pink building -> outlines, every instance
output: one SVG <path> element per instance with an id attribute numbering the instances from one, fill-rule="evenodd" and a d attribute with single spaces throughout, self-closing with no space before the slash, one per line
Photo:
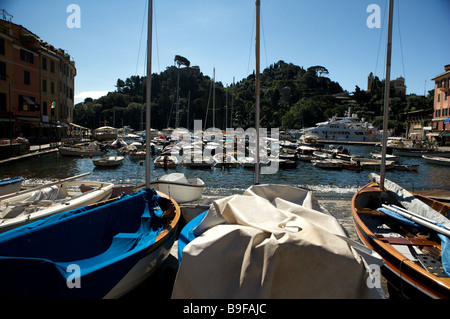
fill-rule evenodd
<path id="1" fill-rule="evenodd" d="M 445 72 L 436 76 L 431 80 L 435 81 L 434 110 L 432 122 L 433 124 L 433 129 L 434 133 L 438 133 L 439 137 L 434 134 L 438 139 L 441 138 L 441 145 L 450 144 L 450 105 L 448 96 L 450 91 L 450 63 L 443 68 L 445 68 Z"/>

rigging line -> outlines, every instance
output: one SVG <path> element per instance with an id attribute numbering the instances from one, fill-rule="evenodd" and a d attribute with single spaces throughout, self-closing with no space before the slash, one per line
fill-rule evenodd
<path id="1" fill-rule="evenodd" d="M 158 34 L 157 24 L 156 15 L 156 1 L 153 1 L 153 18 L 155 30 L 155 35 L 156 49 L 158 64 L 158 70 L 159 74 L 161 72 L 160 63 L 159 51 Z"/>
<path id="2" fill-rule="evenodd" d="M 377 55 L 375 67 L 374 73 L 374 77 L 377 73 L 378 61 L 380 53 L 381 44 L 382 40 L 382 37 L 384 33 L 383 31 L 384 29 L 384 23 L 386 15 L 386 11 L 388 6 L 387 0 L 385 2 L 385 9 L 383 15 L 383 19 L 381 22 L 381 27 L 379 41 Z M 383 77 L 384 79 L 384 76 Z M 373 84 L 374 86 L 374 83 Z"/>
<path id="3" fill-rule="evenodd" d="M 135 74 L 137 75 L 138 73 L 138 67 L 140 55 L 142 39 L 143 32 L 145 21 L 146 14 L 147 10 L 147 2 L 149 1 L 145 1 L 144 14 L 142 22 L 140 38 L 139 45 L 137 61 L 136 66 Z"/>
<path id="4" fill-rule="evenodd" d="M 251 58 L 254 41 L 254 33 L 256 14 L 256 8 L 253 14 L 252 32 L 251 36 L 250 45 L 248 61 L 247 74 L 248 76 L 249 74 L 250 64 L 250 60 Z"/>
<path id="5" fill-rule="evenodd" d="M 402 44 L 401 34 L 400 25 L 400 9 L 399 5 L 400 1 L 398 0 L 397 3 L 397 11 L 398 15 L 397 19 L 398 31 L 399 35 L 400 47 L 401 58 L 403 70 L 403 77 L 407 78 L 406 77 L 406 75 L 404 63 L 403 51 Z"/>
<path id="6" fill-rule="evenodd" d="M 268 67 L 268 65 L 267 50 L 265 38 L 264 25 L 263 17 L 262 13 L 260 13 L 260 17 L 261 21 L 262 32 L 264 47 L 265 57 L 266 63 L 266 67 Z"/>

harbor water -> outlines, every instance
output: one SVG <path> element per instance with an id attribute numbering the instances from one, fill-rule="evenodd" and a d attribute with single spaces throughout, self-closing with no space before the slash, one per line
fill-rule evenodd
<path id="1" fill-rule="evenodd" d="M 145 159 L 135 160 L 126 155 L 121 166 L 113 168 L 100 168 L 95 166 L 91 158 L 63 157 L 57 152 L 8 163 L 0 164 L 0 179 L 21 176 L 25 178 L 24 186 L 28 187 L 88 172 L 92 173 L 84 179 L 106 182 L 119 183 L 141 184 L 145 182 Z M 260 174 L 260 184 L 270 183 L 285 184 L 305 188 L 311 190 L 318 196 L 327 196 L 350 198 L 362 186 L 368 183 L 368 174 L 374 171 L 368 170 L 355 171 L 343 169 L 337 170 L 317 168 L 310 162 L 299 161 L 298 167 L 291 169 L 285 169 L 279 168 L 275 174 Z M 187 178 L 200 177 L 205 183 L 204 195 L 219 196 L 225 196 L 233 194 L 240 194 L 247 188 L 254 183 L 254 170 L 240 167 L 227 169 L 216 168 L 206 169 L 193 169 L 178 164 L 175 169 L 164 170 L 160 168 L 154 168 L 152 162 L 151 167 L 151 179 L 156 178 L 168 173 L 183 172 Z M 388 170 L 385 177 L 409 190 L 426 190 L 439 189 L 450 190 L 450 168 L 429 163 L 420 157 L 402 157 L 399 164 L 420 164 L 417 171 Z M 370 151 L 381 151 L 376 146 L 346 145 L 350 153 L 370 158 Z M 116 150 L 110 150 L 106 155 L 116 155 Z"/>

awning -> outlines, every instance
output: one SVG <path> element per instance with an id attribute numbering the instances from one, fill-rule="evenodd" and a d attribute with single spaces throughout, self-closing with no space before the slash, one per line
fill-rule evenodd
<path id="1" fill-rule="evenodd" d="M 29 105 L 35 105 L 35 102 L 33 100 L 26 96 L 23 96 L 23 98 L 27 103 Z"/>
<path id="2" fill-rule="evenodd" d="M 444 124 L 446 124 L 450 123 L 450 117 L 444 120 Z"/>

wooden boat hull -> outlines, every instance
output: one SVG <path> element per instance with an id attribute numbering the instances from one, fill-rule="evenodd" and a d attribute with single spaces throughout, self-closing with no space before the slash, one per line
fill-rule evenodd
<path id="1" fill-rule="evenodd" d="M 105 152 L 100 150 L 88 150 L 79 148 L 65 147 L 61 146 L 60 148 L 59 146 L 59 151 L 62 156 L 84 157 L 95 156 L 101 156 L 106 153 Z"/>
<path id="2" fill-rule="evenodd" d="M 103 157 L 99 159 L 93 160 L 94 165 L 98 167 L 114 167 L 122 164 L 123 160 L 123 156 L 111 156 L 107 157 Z"/>
<path id="3" fill-rule="evenodd" d="M 385 229 L 384 218 L 381 214 L 373 210 L 375 201 L 378 201 L 381 192 L 377 183 L 370 183 L 364 187 L 354 195 L 351 203 L 351 207 L 354 224 L 357 233 L 362 242 L 367 246 L 379 254 L 384 259 L 385 264 L 382 268 L 382 273 L 389 283 L 404 296 L 411 298 L 421 297 L 442 298 L 450 298 L 450 278 L 447 276 L 439 277 L 429 272 L 405 256 L 402 247 L 411 247 L 415 246 L 424 247 L 433 247 L 440 250 L 440 243 L 418 237 L 410 238 L 389 235 L 388 230 Z M 442 203 L 432 200 L 427 203 L 433 205 L 433 209 L 450 209 L 450 207 Z"/>
<path id="4" fill-rule="evenodd" d="M 164 194 L 158 193 L 159 197 L 154 197 L 157 193 L 153 190 L 146 190 L 118 199 L 112 199 L 65 213 L 28 225 L 25 232 L 20 227 L 14 231 L 0 235 L 0 269 L 10 272 L 10 276 L 0 278 L 0 295 L 12 298 L 81 298 L 85 299 L 100 298 L 119 298 L 133 289 L 154 272 L 166 259 L 174 242 L 181 214 L 178 204 Z M 79 265 L 79 287 L 70 287 L 69 283 L 76 277 L 64 273 L 65 268 Z M 78 242 L 76 249 L 66 249 L 74 244 Z M 22 272 L 33 268 L 31 274 Z M 77 227 L 84 227 L 84 231 L 80 232 Z M 128 207 L 132 211 L 125 211 L 123 207 Z"/>

